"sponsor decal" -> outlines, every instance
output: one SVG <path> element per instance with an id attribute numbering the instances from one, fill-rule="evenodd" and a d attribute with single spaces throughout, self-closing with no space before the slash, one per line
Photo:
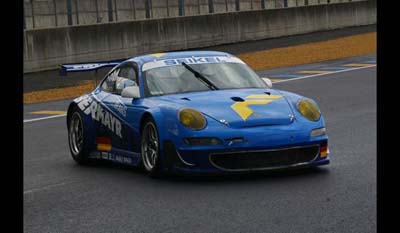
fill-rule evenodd
<path id="1" fill-rule="evenodd" d="M 243 102 L 237 102 L 230 106 L 245 122 L 254 112 L 249 106 L 250 105 L 265 105 L 269 104 L 278 99 L 282 98 L 282 96 L 278 95 L 271 95 L 264 94 L 260 95 L 253 95 L 247 96 Z"/>
<path id="2" fill-rule="evenodd" d="M 132 158 L 125 156 L 120 155 L 110 152 L 91 152 L 90 155 L 91 158 L 102 159 L 106 160 L 113 161 L 126 164 L 135 164 L 132 162 L 134 162 Z"/>
<path id="3" fill-rule="evenodd" d="M 126 115 L 127 107 L 123 104 L 125 103 L 122 103 L 120 99 L 118 99 L 119 101 L 120 102 L 115 105 L 114 106 L 115 110 L 119 112 L 122 116 L 126 117 Z"/>
<path id="4" fill-rule="evenodd" d="M 78 105 L 78 106 L 87 116 L 90 112 L 90 108 L 89 108 L 91 103 L 93 102 L 92 97 L 91 99 L 88 95 L 84 95 L 86 96 L 79 97 L 74 100 Z"/>
<path id="5" fill-rule="evenodd" d="M 78 103 L 78 107 L 87 115 L 91 115 L 93 119 L 99 122 L 110 130 L 119 137 L 122 138 L 122 132 L 121 134 L 122 126 L 122 125 L 120 121 L 108 111 L 90 97 L 88 96 L 84 96 L 86 97 L 75 99 L 76 102 L 81 101 Z"/>
<path id="6" fill-rule="evenodd" d="M 239 59 L 240 58 L 229 56 L 215 56 L 199 57 L 191 56 L 193 57 L 181 58 L 172 59 L 158 60 L 152 61 L 144 64 L 142 68 L 143 71 L 145 71 L 156 68 L 163 67 L 179 65 L 183 62 L 187 64 L 197 64 L 218 63 L 237 63 L 244 64 L 244 62 Z"/>
<path id="7" fill-rule="evenodd" d="M 122 163 L 123 163 L 123 156 L 116 155 L 115 157 L 115 161 Z"/>
<path id="8" fill-rule="evenodd" d="M 123 157 L 123 163 L 127 163 L 131 164 L 132 163 L 132 159 L 128 157 Z"/>
<path id="9" fill-rule="evenodd" d="M 101 158 L 101 153 L 97 151 L 93 151 L 95 152 L 91 152 L 89 156 L 90 158 L 94 158 L 99 159 Z"/>
<path id="10" fill-rule="evenodd" d="M 71 69 L 75 70 L 76 69 L 93 69 L 98 67 L 102 65 L 98 63 L 88 63 L 90 64 L 85 64 L 71 65 Z"/>
<path id="11" fill-rule="evenodd" d="M 105 152 L 101 152 L 101 158 L 104 159 L 109 159 L 109 153 Z"/>
<path id="12" fill-rule="evenodd" d="M 223 58 L 225 57 L 194 57 L 190 58 L 181 58 L 177 59 L 163 60 L 163 61 L 166 66 L 177 65 L 182 64 L 183 62 L 187 64 L 193 64 L 212 63 L 217 63 L 224 62 L 227 60 Z"/>

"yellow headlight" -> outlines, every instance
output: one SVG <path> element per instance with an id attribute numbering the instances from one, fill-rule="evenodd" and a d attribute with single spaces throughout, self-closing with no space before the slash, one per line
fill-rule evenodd
<path id="1" fill-rule="evenodd" d="M 206 125 L 206 120 L 201 113 L 193 109 L 182 109 L 179 113 L 179 121 L 185 126 L 191 129 L 195 130 L 199 130 L 203 129 Z"/>
<path id="2" fill-rule="evenodd" d="M 319 120 L 321 115 L 320 111 L 316 105 L 310 101 L 306 100 L 300 100 L 297 105 L 297 107 L 300 113 L 306 118 L 311 121 L 317 121 Z"/>

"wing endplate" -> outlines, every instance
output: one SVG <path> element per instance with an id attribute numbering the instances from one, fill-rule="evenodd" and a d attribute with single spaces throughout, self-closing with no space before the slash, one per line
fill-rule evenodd
<path id="1" fill-rule="evenodd" d="M 108 67 L 113 67 L 119 64 L 125 60 L 114 60 L 116 61 L 104 62 L 82 63 L 78 64 L 68 64 L 60 65 L 59 75 L 61 76 L 65 76 L 70 72 L 78 72 L 95 71 L 101 68 Z"/>

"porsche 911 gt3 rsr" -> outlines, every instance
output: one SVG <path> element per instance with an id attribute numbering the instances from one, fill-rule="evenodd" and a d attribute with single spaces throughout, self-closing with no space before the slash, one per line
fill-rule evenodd
<path id="1" fill-rule="evenodd" d="M 62 72 L 69 72 L 95 70 L 105 66 L 114 66 L 94 90 L 90 93 L 75 99 L 69 106 L 67 114 L 68 140 L 73 159 L 81 164 L 93 159 L 104 159 L 136 166 L 143 166 L 149 175 L 156 176 L 165 171 L 208 174 L 215 173 L 241 172 L 324 165 L 329 163 L 328 150 L 328 138 L 325 131 L 324 119 L 316 102 L 309 98 L 285 91 L 273 89 L 269 80 L 263 80 L 240 59 L 230 54 L 221 52 L 201 51 L 203 52 L 176 52 L 139 56 L 120 62 L 66 65 L 62 66 Z"/>

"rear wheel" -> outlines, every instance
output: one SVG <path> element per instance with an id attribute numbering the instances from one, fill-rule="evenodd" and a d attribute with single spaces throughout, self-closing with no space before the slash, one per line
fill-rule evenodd
<path id="1" fill-rule="evenodd" d="M 68 120 L 68 134 L 69 146 L 71 154 L 73 158 L 77 163 L 82 164 L 87 162 L 88 160 L 88 155 L 85 148 L 85 142 L 84 127 L 81 113 L 80 112 L 76 107 L 72 112 Z"/>
<path id="2" fill-rule="evenodd" d="M 160 174 L 160 172 L 159 141 L 157 128 L 153 120 L 150 118 L 145 121 L 142 131 L 141 138 L 141 150 L 142 160 L 143 166 L 148 174 L 152 177 L 158 177 Z"/>

